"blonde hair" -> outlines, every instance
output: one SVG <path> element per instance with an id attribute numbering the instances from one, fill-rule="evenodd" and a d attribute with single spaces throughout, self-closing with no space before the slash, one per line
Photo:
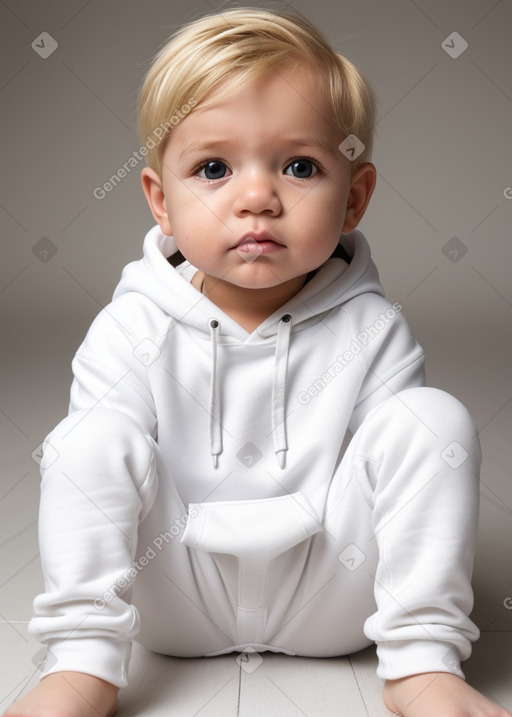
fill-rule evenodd
<path id="1" fill-rule="evenodd" d="M 371 88 L 362 73 L 347 59 L 334 51 L 320 32 L 305 18 L 297 13 L 274 13 L 263 9 L 246 7 L 234 9 L 206 16 L 183 26 L 157 54 L 143 82 L 138 102 L 138 124 L 141 141 L 146 144 L 146 157 L 148 165 L 161 175 L 162 155 L 172 130 L 197 104 L 205 102 L 223 80 L 230 79 L 216 96 L 215 101 L 241 89 L 254 79 L 292 59 L 300 65 L 312 66 L 317 70 L 319 82 L 325 91 L 332 107 L 334 121 L 344 135 L 355 135 L 366 148 L 353 162 L 354 170 L 371 156 L 374 120 L 374 102 Z"/>

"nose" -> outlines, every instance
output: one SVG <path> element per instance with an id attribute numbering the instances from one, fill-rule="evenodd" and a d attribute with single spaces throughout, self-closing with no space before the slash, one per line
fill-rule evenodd
<path id="1" fill-rule="evenodd" d="M 236 187 L 233 187 L 235 194 L 233 209 L 237 216 L 243 216 L 249 214 L 268 214 L 271 216 L 278 216 L 282 210 L 281 201 L 278 194 L 275 179 L 271 172 L 261 169 L 254 169 L 239 175 Z"/>

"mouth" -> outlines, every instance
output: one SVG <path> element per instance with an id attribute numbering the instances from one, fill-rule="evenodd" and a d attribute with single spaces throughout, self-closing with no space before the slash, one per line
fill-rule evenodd
<path id="1" fill-rule="evenodd" d="M 268 232 L 248 232 L 242 236 L 238 243 L 233 248 L 240 254 L 246 256 L 256 257 L 262 254 L 272 253 L 285 247 L 285 245 L 277 241 L 275 237 Z"/>

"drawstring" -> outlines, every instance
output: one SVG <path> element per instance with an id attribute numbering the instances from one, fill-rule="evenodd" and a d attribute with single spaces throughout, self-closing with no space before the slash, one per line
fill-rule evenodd
<path id="1" fill-rule="evenodd" d="M 289 342 L 291 330 L 291 315 L 285 314 L 280 320 L 278 329 L 275 356 L 273 381 L 272 386 L 272 427 L 274 446 L 274 450 L 281 469 L 285 468 L 287 446 L 286 435 L 285 410 L 285 396 Z"/>
<path id="2" fill-rule="evenodd" d="M 272 387 L 271 414 L 274 450 L 281 469 L 285 469 L 287 445 L 286 432 L 285 403 L 288 357 L 291 328 L 291 317 L 288 313 L 281 317 L 278 328 L 275 353 Z M 217 365 L 217 349 L 220 326 L 218 320 L 212 319 L 209 322 L 212 350 L 212 366 L 210 382 L 210 400 L 209 407 L 211 452 L 214 468 L 218 468 L 218 456 L 222 451 L 221 411 L 218 386 Z"/>
<path id="3" fill-rule="evenodd" d="M 209 406 L 211 451 L 214 469 L 218 466 L 218 456 L 222 451 L 221 413 L 220 402 L 218 398 L 217 361 L 217 341 L 219 329 L 219 322 L 213 318 L 209 323 L 212 347 L 212 366 L 210 384 L 210 401 Z"/>

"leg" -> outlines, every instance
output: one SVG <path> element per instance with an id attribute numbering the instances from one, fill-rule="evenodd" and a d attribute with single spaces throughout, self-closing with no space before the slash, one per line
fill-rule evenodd
<path id="1" fill-rule="evenodd" d="M 468 616 L 473 604 L 471 580 L 478 516 L 478 480 L 481 457 L 476 428 L 465 408 L 451 396 L 439 390 L 424 388 L 404 391 L 376 408 L 367 416 L 365 439 L 358 448 L 358 459 L 373 469 L 374 532 L 379 551 L 379 562 L 375 577 L 375 594 L 379 610 L 366 621 L 365 631 L 378 645 L 379 665 L 378 674 L 386 680 L 384 699 L 391 710 L 406 717 L 430 717 L 433 713 L 449 717 L 501 717 L 509 714 L 465 683 L 459 661 L 469 656 L 472 642 L 480 634 Z"/>
<path id="2" fill-rule="evenodd" d="M 379 552 L 379 562 L 375 577 L 375 594 L 379 610 L 366 621 L 365 631 L 378 645 L 379 677 L 393 679 L 420 672 L 440 671 L 453 672 L 461 677 L 460 660 L 469 657 L 472 642 L 478 638 L 480 632 L 468 617 L 473 605 L 471 582 L 478 519 L 479 471 L 481 456 L 475 425 L 464 407 L 450 395 L 436 389 L 418 388 L 402 392 L 375 408 L 366 418 L 368 429 L 358 449 L 358 460 L 372 467 L 373 529 Z"/>
<path id="3" fill-rule="evenodd" d="M 129 603 L 131 588 L 123 578 L 129 570 L 136 550 L 138 521 L 148 512 L 155 496 L 157 480 L 153 458 L 154 448 L 152 440 L 129 416 L 107 409 L 75 412 L 63 420 L 47 438 L 41 469 L 42 478 L 39 526 L 40 551 L 46 591 L 34 599 L 34 616 L 29 625 L 29 632 L 47 646 L 47 657 L 39 684 L 30 694 L 11 708 L 9 714 L 32 714 L 43 705 L 51 707 L 53 695 L 60 694 L 56 707 L 69 703 L 69 714 L 86 715 L 91 708 L 85 697 L 96 695 L 99 706 L 105 697 L 104 715 L 110 713 L 115 706 L 118 688 L 126 685 L 132 638 L 139 626 L 139 614 Z M 119 588 L 114 594 L 111 589 L 114 584 Z"/>

